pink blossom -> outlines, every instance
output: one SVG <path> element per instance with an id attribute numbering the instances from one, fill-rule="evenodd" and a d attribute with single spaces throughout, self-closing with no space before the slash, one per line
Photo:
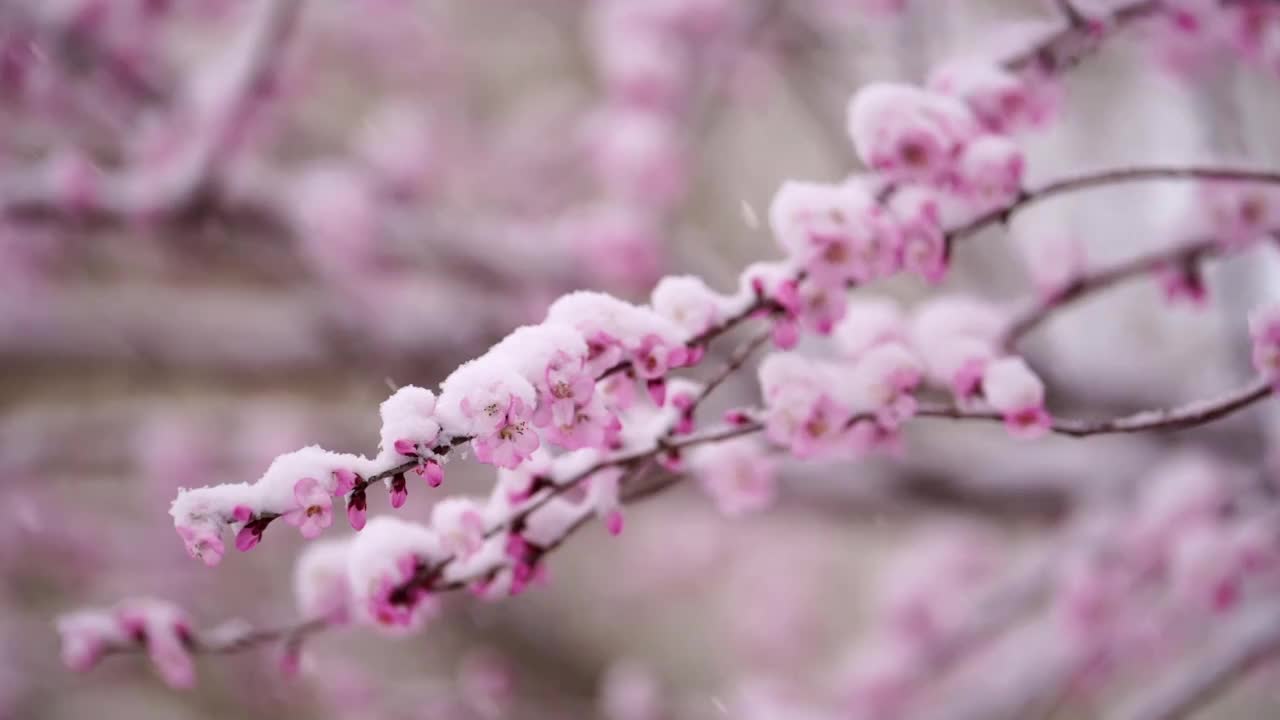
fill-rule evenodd
<path id="1" fill-rule="evenodd" d="M 841 287 L 835 287 L 807 281 L 799 286 L 797 297 L 798 305 L 795 311 L 795 317 L 804 327 L 820 335 L 830 335 L 843 317 L 847 309 L 845 290 Z"/>
<path id="2" fill-rule="evenodd" d="M 852 409 L 859 413 L 873 414 L 880 425 L 887 428 L 894 428 L 914 415 L 917 405 L 913 394 L 923 378 L 923 365 L 915 355 L 901 344 L 888 343 L 878 345 L 866 351 L 855 363 L 848 375 L 848 392 Z"/>
<path id="3" fill-rule="evenodd" d="M 1280 382 L 1280 303 L 1257 308 L 1249 316 L 1249 329 L 1253 344 L 1252 358 L 1254 367 L 1260 375 L 1274 382 Z"/>
<path id="4" fill-rule="evenodd" d="M 682 344 L 673 344 L 656 334 L 649 334 L 644 336 L 639 346 L 633 350 L 633 369 L 639 378 L 649 380 L 664 376 L 669 370 L 685 366 L 690 356 L 687 347 Z"/>
<path id="5" fill-rule="evenodd" d="M 117 610 L 117 617 L 125 631 L 145 644 L 148 655 L 157 671 L 168 685 L 177 688 L 189 688 L 194 686 L 195 680 L 194 662 L 188 649 L 191 641 L 191 630 L 185 613 L 172 603 L 148 599 L 135 599 L 121 604 Z"/>
<path id="6" fill-rule="evenodd" d="M 546 428 L 547 440 L 567 450 L 575 450 L 583 448 L 605 449 L 611 447 L 617 439 L 622 427 L 616 415 L 610 410 L 602 397 L 596 397 L 585 405 L 574 410 L 572 414 L 561 423 L 551 425 Z"/>
<path id="7" fill-rule="evenodd" d="M 956 99 L 906 85 L 887 83 L 874 83 L 861 88 L 849 102 L 848 129 L 859 157 L 868 166 L 892 179 L 936 182 L 945 178 L 953 169 L 960 149 L 976 132 L 977 122 L 969 108 Z"/>
<path id="8" fill-rule="evenodd" d="M 988 363 L 982 377 L 982 392 L 988 403 L 1004 416 L 1006 426 L 1012 434 L 1019 437 L 1034 438 L 1045 434 L 1051 427 L 1051 419 L 1044 407 L 1044 385 L 1020 357 L 1010 356 Z"/>
<path id="9" fill-rule="evenodd" d="M 1195 308 L 1203 308 L 1207 302 L 1208 290 L 1199 263 L 1193 259 L 1174 264 L 1163 264 L 1155 269 L 1155 277 L 1167 301 L 1171 303 L 1185 302 Z"/>
<path id="10" fill-rule="evenodd" d="M 181 538 L 190 557 L 202 560 L 208 567 L 216 566 L 221 560 L 225 552 L 225 548 L 219 528 L 207 523 L 198 523 L 190 525 L 177 525 L 176 530 Z"/>
<path id="11" fill-rule="evenodd" d="M 719 321 L 722 314 L 721 308 L 722 298 L 715 293 L 699 278 L 689 275 L 664 277 L 655 287 L 651 295 L 651 303 L 655 311 L 671 320 L 692 335 L 701 333 Z"/>
<path id="12" fill-rule="evenodd" d="M 960 157 L 957 171 L 959 188 L 965 198 L 980 212 L 1006 206 L 1021 192 L 1025 163 L 1022 151 L 1010 138 L 997 135 L 984 135 L 973 140 L 966 145 Z"/>
<path id="13" fill-rule="evenodd" d="M 482 513 L 483 505 L 472 498 L 454 497 L 441 500 L 432 508 L 432 527 L 440 538 L 443 551 L 463 559 L 469 558 L 479 551 L 483 545 L 485 537 L 485 525 Z"/>
<path id="14" fill-rule="evenodd" d="M 740 516 L 764 510 L 773 504 L 776 496 L 776 464 L 759 441 L 753 438 L 741 438 L 732 441 L 708 445 L 696 449 L 690 456 L 689 464 L 696 474 L 702 487 L 722 513 L 728 516 Z"/>
<path id="15" fill-rule="evenodd" d="M 490 434 L 478 436 L 471 442 L 478 460 L 504 468 L 513 469 L 530 456 L 540 445 L 539 436 L 532 426 L 528 411 L 520 397 L 512 398 L 503 423 Z"/>
<path id="16" fill-rule="evenodd" d="M 893 221 L 863 186 L 852 182 L 834 185 L 788 181 L 776 193 L 770 208 L 770 224 L 778 241 L 807 272 L 809 278 L 820 284 L 839 286 L 851 281 L 862 282 L 890 275 L 898 269 L 900 239 Z"/>
<path id="17" fill-rule="evenodd" d="M 543 395 L 532 417 L 535 426 L 542 427 L 553 423 L 560 425 L 570 424 L 578 407 L 590 402 L 595 390 L 595 379 L 585 371 L 584 360 L 559 351 L 552 359 L 545 370 Z"/>
<path id="18" fill-rule="evenodd" d="M 988 131 L 999 133 L 1007 133 L 1021 129 L 1039 127 L 1051 115 L 1054 105 L 1050 100 L 1051 95 L 1036 87 L 1041 84 L 1053 84 L 1055 80 L 1048 78 L 1019 76 L 988 60 L 971 58 L 946 63 L 937 67 L 930 76 L 928 85 L 929 89 L 958 98 L 967 104 Z"/>
<path id="19" fill-rule="evenodd" d="M 789 447 L 797 457 L 809 457 L 830 452 L 838 448 L 850 412 L 830 394 L 828 389 L 835 386 L 826 372 L 811 361 L 790 353 L 776 353 L 766 358 L 761 364 L 759 373 L 766 406 L 765 428 L 770 440 Z"/>
<path id="20" fill-rule="evenodd" d="M 833 337 L 842 355 L 851 359 L 856 359 L 870 349 L 882 344 L 906 341 L 908 334 L 905 316 L 899 304 L 894 300 L 884 297 L 858 297 L 848 301 L 844 317 L 835 329 Z"/>
<path id="21" fill-rule="evenodd" d="M 56 628 L 61 640 L 61 655 L 63 663 L 69 668 L 78 672 L 85 672 L 95 666 L 107 650 L 127 645 L 131 640 L 113 613 L 100 610 L 82 610 L 60 616 L 56 622 Z"/>
<path id="22" fill-rule="evenodd" d="M 294 495 L 297 502 L 297 508 L 283 514 L 285 521 L 298 528 L 304 538 L 313 539 L 319 536 L 321 532 L 331 524 L 333 517 L 331 496 L 323 489 L 315 478 L 306 477 L 298 480 L 294 487 Z"/>
<path id="23" fill-rule="evenodd" d="M 942 228 L 938 196 L 934 190 L 920 186 L 907 186 L 897 190 L 890 200 L 890 208 L 897 223 L 900 240 L 901 263 L 903 268 L 918 274 L 930 283 L 940 282 L 947 271 L 946 238 Z"/>
<path id="24" fill-rule="evenodd" d="M 366 523 L 367 515 L 367 499 L 364 489 L 353 491 L 347 501 L 347 515 L 349 523 L 354 530 L 359 531 L 363 529 Z"/>

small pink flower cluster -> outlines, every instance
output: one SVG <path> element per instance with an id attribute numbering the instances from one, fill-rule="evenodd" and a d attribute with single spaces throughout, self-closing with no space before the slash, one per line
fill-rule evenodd
<path id="1" fill-rule="evenodd" d="M 1275 383 L 1280 385 L 1280 303 L 1257 308 L 1249 317 L 1248 323 L 1253 345 L 1252 358 L 1254 367 L 1259 374 Z"/>
<path id="2" fill-rule="evenodd" d="M 1280 539 L 1270 521 L 1261 515 L 1229 511 L 1245 486 L 1241 472 L 1200 453 L 1186 451 L 1168 459 L 1143 480 L 1144 486 L 1132 511 L 1102 519 L 1085 537 L 1081 547 L 1060 572 L 1055 602 L 1063 627 L 1085 662 L 1096 662 L 1099 657 L 1117 657 L 1156 644 L 1161 648 L 1180 641 L 1176 625 L 1188 619 L 1233 613 L 1248 604 L 1270 596 L 1280 585 Z M 1166 598 L 1161 605 L 1152 601 L 1157 595 Z"/>
<path id="3" fill-rule="evenodd" d="M 933 677 L 935 660 L 945 656 L 949 645 L 963 638 L 967 630 L 963 623 L 977 608 L 977 600 L 994 581 L 1003 558 L 995 539 L 976 527 L 946 524 L 933 528 L 894 556 L 884 581 L 884 591 L 873 622 L 876 629 L 873 638 L 855 648 L 836 679 L 855 718 L 909 718 L 909 709 Z"/>
<path id="4" fill-rule="evenodd" d="M 1256 65 L 1265 72 L 1280 74 L 1280 8 L 1268 0 L 1244 0 L 1229 2 L 1218 0 L 1165 0 L 1162 11 L 1150 25 L 1149 38 L 1154 51 L 1169 69 L 1184 74 L 1200 70 L 1225 50 Z"/>
<path id="5" fill-rule="evenodd" d="M 662 312 L 597 293 L 579 292 L 564 296 L 550 307 L 546 323 L 516 329 L 482 356 L 461 366 L 441 384 L 440 395 L 416 386 L 403 386 L 382 403 L 379 453 L 372 458 L 330 452 L 314 446 L 278 457 L 258 481 L 181 490 L 171 509 L 176 529 L 191 555 L 214 566 L 224 554 L 222 535 L 227 527 L 235 531 L 237 550 L 254 548 L 269 525 L 278 518 L 297 528 L 306 539 L 314 539 L 333 523 L 334 497 L 345 497 L 348 520 L 356 531 L 366 526 L 367 488 L 373 478 L 385 482 L 393 508 L 403 506 L 409 493 L 406 471 L 412 469 L 434 488 L 443 484 L 443 462 L 452 447 L 469 441 L 479 460 L 510 471 L 527 463 L 546 442 L 568 451 L 618 449 L 623 441 L 621 415 L 633 407 L 635 384 L 642 384 L 655 406 L 667 406 L 667 374 L 700 361 L 701 346 L 686 344 L 686 338 L 704 330 L 743 300 L 721 297 L 684 277 L 661 284 Z M 692 431 L 691 395 L 673 395 L 682 432 Z"/>
<path id="6" fill-rule="evenodd" d="M 62 643 L 62 657 L 65 664 L 73 670 L 88 671 L 107 653 L 143 647 L 161 676 L 172 688 L 190 688 L 195 682 L 194 665 L 190 651 L 193 640 L 192 630 L 185 612 L 172 603 L 150 598 L 135 598 L 124 601 L 109 609 L 90 609 L 73 612 L 59 617 L 56 624 Z"/>
<path id="7" fill-rule="evenodd" d="M 1012 435 L 1036 438 L 1050 427 L 1051 419 L 1044 407 L 1044 385 L 1020 357 L 1002 356 L 996 345 L 1004 324 L 1001 312 L 970 298 L 943 296 L 922 305 L 909 323 L 898 305 L 886 299 L 850 300 L 834 333 L 843 361 L 825 362 L 788 354 L 773 354 L 761 364 L 760 375 L 767 410 L 766 427 L 771 439 L 790 448 L 798 456 L 898 448 L 899 428 L 916 413 L 915 392 L 927 381 L 950 389 L 960 407 L 970 407 L 980 399 L 1003 416 Z"/>

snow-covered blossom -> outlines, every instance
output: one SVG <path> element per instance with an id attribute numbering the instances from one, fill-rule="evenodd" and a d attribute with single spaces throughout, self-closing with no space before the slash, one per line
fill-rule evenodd
<path id="1" fill-rule="evenodd" d="M 1020 129 L 1039 127 L 1051 116 L 1054 109 L 1051 94 L 1039 89 L 1037 85 L 1053 83 L 1049 78 L 1032 78 L 1017 75 L 989 60 L 980 58 L 965 58 L 950 61 L 936 67 L 930 75 L 928 83 L 929 89 L 961 99 L 968 105 L 987 130 L 997 133 L 1009 133 Z"/>
<path id="2" fill-rule="evenodd" d="M 909 349 L 898 343 L 883 343 L 870 348 L 856 360 L 848 374 L 848 386 L 845 392 L 851 407 L 856 413 L 873 415 L 881 427 L 894 428 L 915 414 L 917 404 L 913 394 L 923 378 L 923 364 Z"/>
<path id="3" fill-rule="evenodd" d="M 534 386 L 517 372 L 500 356 L 485 356 L 465 364 L 456 370 L 442 383 L 438 409 L 440 416 L 446 420 L 445 427 L 460 434 L 473 436 L 472 445 L 479 460 L 501 467 L 515 468 L 539 446 L 540 441 L 531 421 L 537 400 Z"/>
<path id="4" fill-rule="evenodd" d="M 798 457 L 809 457 L 830 452 L 838 448 L 850 413 L 832 394 L 832 388 L 838 386 L 826 368 L 802 356 L 792 353 L 774 353 L 765 358 L 759 369 L 759 376 L 766 408 L 765 422 L 767 434 L 773 441 L 786 446 Z"/>
<path id="5" fill-rule="evenodd" d="M 467 497 L 450 497 L 438 501 L 432 509 L 431 525 L 440 540 L 442 549 L 447 553 L 465 559 L 479 551 L 484 542 L 485 534 L 484 505 L 476 499 Z"/>
<path id="6" fill-rule="evenodd" d="M 941 223 L 940 200 L 936 191 L 927 187 L 916 185 L 909 185 L 896 190 L 889 202 L 889 207 L 897 224 L 900 241 L 901 264 L 904 269 L 918 274 L 930 283 L 940 282 L 947 271 L 946 238 Z"/>
<path id="7" fill-rule="evenodd" d="M 681 327 L 691 335 L 695 335 L 704 331 L 719 321 L 724 313 L 725 299 L 710 289 L 702 279 L 691 275 L 666 276 L 657 283 L 651 295 L 651 304 L 655 311 Z"/>
<path id="8" fill-rule="evenodd" d="M 420 572 L 433 567 L 447 557 L 437 534 L 427 527 L 386 515 L 373 518 L 362 531 L 352 539 L 347 561 L 347 575 L 353 599 L 353 608 L 358 618 L 388 628 L 414 629 L 437 610 L 437 602 L 426 589 L 409 583 Z"/>
<path id="9" fill-rule="evenodd" d="M 704 490 L 722 513 L 729 516 L 745 515 L 765 509 L 774 503 L 776 495 L 776 462 L 768 453 L 766 448 L 757 438 L 745 437 L 726 442 L 711 444 L 696 448 L 688 454 L 688 465 L 695 474 Z"/>
<path id="10" fill-rule="evenodd" d="M 995 307 L 983 301 L 965 296 L 937 296 L 917 307 L 912 318 L 910 335 L 912 346 L 925 363 L 928 376 L 935 383 L 951 389 L 958 402 L 967 403 L 979 392 L 982 376 L 988 363 L 996 356 L 996 343 L 1003 329 L 1004 315 Z"/>
<path id="11" fill-rule="evenodd" d="M 982 375 L 982 392 L 988 403 L 1004 416 L 1006 427 L 1016 436 L 1030 438 L 1037 437 L 1047 432 L 1051 426 L 1051 419 L 1044 407 L 1044 387 L 1041 381 L 1020 357 L 1008 356 L 994 361 L 988 364 Z"/>
<path id="12" fill-rule="evenodd" d="M 996 135 L 984 135 L 970 141 L 965 147 L 959 158 L 957 173 L 958 187 L 964 197 L 980 212 L 1008 205 L 1020 192 L 1025 163 L 1022 151 L 1015 142 L 1004 136 Z"/>
<path id="13" fill-rule="evenodd" d="M 908 85 L 888 83 L 873 83 L 860 89 L 849 102 L 848 129 L 859 158 L 871 168 L 895 180 L 920 180 L 934 182 L 942 180 L 951 172 L 960 149 L 977 131 L 977 121 L 968 107 L 957 99 Z"/>
<path id="14" fill-rule="evenodd" d="M 862 185 L 855 183 L 829 184 L 787 181 L 779 189 L 772 202 L 769 213 L 771 227 L 778 242 L 807 273 L 809 279 L 825 286 L 839 286 L 852 281 L 863 282 L 890 275 L 898 269 L 900 238 L 891 218 Z"/>
<path id="15" fill-rule="evenodd" d="M 441 425 L 435 417 L 436 397 L 430 390 L 410 385 L 399 388 L 380 405 L 381 422 L 379 463 L 399 464 L 410 458 L 426 453 L 439 435 Z"/>
<path id="16" fill-rule="evenodd" d="M 905 316 L 898 302 L 886 297 L 859 297 L 848 300 L 844 317 L 835 329 L 833 337 L 842 355 L 854 360 L 872 348 L 881 344 L 907 341 L 908 334 Z"/>
<path id="17" fill-rule="evenodd" d="M 352 537 L 333 540 L 323 540 L 308 544 L 300 554 L 295 564 L 293 579 L 295 602 L 300 615 L 305 618 L 326 618 L 333 622 L 344 622 L 350 613 L 351 597 L 347 566 Z"/>
<path id="18" fill-rule="evenodd" d="M 594 377 L 598 377 L 615 364 L 634 355 L 647 355 L 662 350 L 669 354 L 665 357 L 655 355 L 653 359 L 656 363 L 691 360 L 687 353 L 682 357 L 676 356 L 678 349 L 683 346 L 686 334 L 680 326 L 648 307 L 634 305 L 606 294 L 586 291 L 577 291 L 561 297 L 548 308 L 547 321 L 575 327 L 585 337 L 588 344 L 587 368 Z"/>

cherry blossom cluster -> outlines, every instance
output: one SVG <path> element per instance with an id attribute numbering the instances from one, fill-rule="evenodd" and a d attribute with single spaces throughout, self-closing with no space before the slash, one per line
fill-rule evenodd
<path id="1" fill-rule="evenodd" d="M 1280 226 L 1275 177 L 1232 171 L 1115 171 L 1030 189 L 1023 184 L 1024 156 L 1013 134 L 1043 126 L 1057 111 L 1059 89 L 1044 67 L 966 58 L 940 67 L 923 86 L 879 83 L 861 88 L 848 105 L 851 144 L 868 171 L 839 183 L 787 182 L 775 194 L 768 218 L 785 258 L 748 266 L 730 295 L 716 292 L 695 276 L 665 276 L 642 305 L 597 292 L 572 292 L 551 303 L 542 322 L 518 328 L 446 377 L 436 389 L 402 386 L 381 404 L 378 452 L 370 457 L 309 446 L 277 457 L 256 481 L 180 490 L 170 509 L 176 530 L 190 556 L 213 566 L 222 560 L 229 531 L 238 550 L 251 550 L 278 519 L 310 542 L 294 567 L 295 602 L 305 624 L 263 637 L 290 642 L 315 628 L 357 624 L 399 633 L 419 629 L 442 612 L 442 593 L 463 588 L 486 600 L 520 594 L 545 578 L 545 556 L 593 518 L 617 535 L 632 491 L 661 490 L 688 470 L 726 516 L 768 508 L 776 496 L 777 447 L 799 460 L 903 452 L 902 428 L 917 416 L 1000 422 L 1014 437 L 1035 438 L 1053 430 L 1080 436 L 1188 426 L 1210 421 L 1268 396 L 1280 385 L 1280 308 L 1263 307 L 1248 320 L 1258 381 L 1226 399 L 1105 421 L 1077 421 L 1049 416 L 1044 382 L 1011 347 L 1016 335 L 1070 299 L 1151 269 L 1173 272 L 1167 292 L 1197 295 L 1199 263 L 1207 254 L 1253 246 Z M 1233 473 L 1199 457 L 1183 457 L 1153 474 L 1130 509 L 1107 514 L 1043 572 L 1053 640 L 1068 649 L 1064 673 L 1072 681 L 1169 641 L 1180 619 L 1234 614 L 1276 588 L 1280 563 L 1271 515 L 1246 511 Z M 1123 181 L 1131 176 L 1206 178 L 1204 210 L 1212 241 L 1117 269 L 1087 270 L 1044 281 L 1032 315 L 1018 317 L 976 297 L 943 294 L 910 307 L 850 290 L 909 271 L 934 284 L 944 279 L 955 239 L 1007 218 L 1024 205 L 1070 190 Z M 597 58 L 610 97 L 596 158 L 612 211 L 666 212 L 684 190 L 672 112 L 690 100 L 687 72 L 699 39 L 718 34 L 736 14 L 724 0 L 666 0 L 652 4 L 606 0 L 596 16 Z M 873 638 L 836 676 L 840 706 L 857 717 L 906 718 L 934 676 L 961 657 L 974 638 L 1002 627 L 983 616 L 1009 557 L 987 533 L 949 526 L 911 546 L 886 582 Z M 67 664 L 85 670 L 107 652 L 145 649 L 170 685 L 192 685 L 191 653 L 207 646 L 176 605 L 145 599 L 67 615 L 59 622 Z M 321 173 L 302 185 L 300 207 L 325 206 L 330 215 L 303 229 L 329 243 L 351 236 L 376 213 L 347 178 Z M 699 428 L 701 402 L 768 339 L 777 349 L 758 364 L 761 409 L 730 409 L 719 428 Z M 766 331 L 702 383 L 680 376 L 701 366 L 713 340 L 754 320 Z M 445 464 L 468 452 L 496 471 L 488 496 L 445 495 Z M 436 494 L 428 523 L 368 514 L 368 493 L 380 482 L 397 509 L 414 493 Z M 1273 9 L 1260 3 L 1167 3 L 1168 18 L 1187 25 L 1200 4 L 1227 19 Z M 654 688 L 624 676 L 616 713 L 653 705 Z M 354 534 L 320 540 L 343 508 Z M 1096 31 L 1073 9 L 1065 33 Z M 393 166 L 397 158 L 384 150 L 371 151 L 372 165 Z M 828 352 L 801 352 L 801 340 L 823 340 Z M 670 475 L 645 489 L 636 483 L 658 469 Z"/>
<path id="2" fill-rule="evenodd" d="M 917 411 L 916 393 L 928 384 L 950 391 L 958 408 L 973 408 L 985 405 L 1001 414 L 1013 435 L 1036 438 L 1049 428 L 1043 383 L 1021 358 L 1000 352 L 999 342 L 1005 321 L 1002 311 L 979 300 L 962 296 L 941 296 L 917 307 L 911 316 L 890 299 L 850 300 L 833 334 L 840 357 L 835 361 L 823 361 L 792 353 L 773 354 L 760 365 L 760 380 L 767 410 L 766 426 L 769 437 L 800 457 L 828 454 L 863 454 L 876 449 L 900 450 L 899 430 Z"/>

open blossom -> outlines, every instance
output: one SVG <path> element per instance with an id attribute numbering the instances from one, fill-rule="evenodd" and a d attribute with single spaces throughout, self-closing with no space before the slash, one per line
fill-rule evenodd
<path id="1" fill-rule="evenodd" d="M 315 478 L 307 477 L 298 480 L 294 487 L 294 493 L 297 503 L 297 507 L 283 514 L 285 522 L 298 528 L 304 538 L 311 539 L 318 537 L 321 532 L 331 524 L 333 519 L 332 500 L 329 493 L 323 489 Z"/>
<path id="2" fill-rule="evenodd" d="M 1280 382 L 1280 303 L 1257 308 L 1249 315 L 1249 329 L 1253 344 L 1252 358 L 1254 366 L 1260 375 L 1275 382 Z"/>
<path id="3" fill-rule="evenodd" d="M 976 209 L 982 211 L 1005 206 L 1020 193 L 1025 164 L 1022 150 L 1009 138 L 997 135 L 984 135 L 969 142 L 960 156 L 957 171 L 958 186 L 962 194 Z"/>
<path id="4" fill-rule="evenodd" d="M 529 411 L 519 397 L 512 399 L 503 416 L 501 425 L 491 434 L 479 435 L 471 442 L 478 460 L 504 468 L 513 469 L 530 456 L 540 445 L 540 439 L 532 424 Z"/>
<path id="5" fill-rule="evenodd" d="M 609 407 L 602 393 L 581 406 L 577 406 L 567 415 L 551 421 L 543 430 L 548 441 L 568 450 L 587 448 L 605 449 L 611 447 L 616 441 L 622 426 L 617 416 Z M 632 387 L 631 380 L 619 375 L 619 380 Z"/>
<path id="6" fill-rule="evenodd" d="M 954 98 L 907 85 L 888 83 L 873 83 L 862 88 L 851 99 L 848 114 L 848 129 L 859 158 L 871 168 L 896 180 L 941 181 L 951 173 L 960 149 L 977 131 L 977 121 L 967 106 Z"/>
<path id="7" fill-rule="evenodd" d="M 702 487 L 715 503 L 717 508 L 726 516 L 739 516 L 763 510 L 773 504 L 776 496 L 776 462 L 768 455 L 766 447 L 757 438 L 745 437 L 726 442 L 712 444 L 697 448 L 689 454 L 689 465 L 696 475 Z"/>
<path id="8" fill-rule="evenodd" d="M 770 224 L 777 240 L 807 272 L 809 278 L 823 285 L 842 285 L 851 281 L 862 282 L 890 275 L 898 269 L 900 239 L 892 219 L 863 185 L 856 183 L 828 184 L 788 181 L 779 188 L 770 206 Z"/>
<path id="9" fill-rule="evenodd" d="M 552 357 L 546 368 L 540 388 L 541 397 L 532 418 L 535 425 L 541 427 L 551 424 L 561 425 L 570 424 L 577 410 L 591 401 L 595 391 L 595 379 L 586 372 L 584 358 L 571 356 L 566 353 L 559 353 Z"/>
<path id="10" fill-rule="evenodd" d="M 1006 426 L 1015 436 L 1031 438 L 1043 435 L 1051 427 L 1051 419 L 1044 407 L 1044 385 L 1020 357 L 1010 356 L 988 363 L 982 377 L 982 392 L 988 403 L 1004 416 Z"/>
<path id="11" fill-rule="evenodd" d="M 655 287 L 651 295 L 651 304 L 655 311 L 672 321 L 693 335 L 703 332 L 719 321 L 722 315 L 723 298 L 709 288 L 703 280 L 694 275 L 665 276 Z"/>

